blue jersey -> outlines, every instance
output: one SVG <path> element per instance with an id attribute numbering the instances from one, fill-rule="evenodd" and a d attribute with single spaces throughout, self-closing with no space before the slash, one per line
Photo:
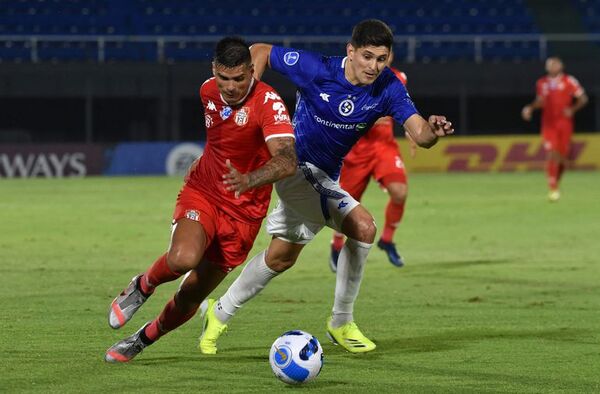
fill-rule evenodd
<path id="1" fill-rule="evenodd" d="M 372 85 L 354 86 L 345 77 L 344 70 L 346 58 L 340 57 L 327 57 L 316 53 L 288 48 L 273 46 L 270 55 L 271 68 L 281 73 L 294 82 L 298 89 L 296 108 L 293 121 L 296 138 L 297 157 L 300 162 L 310 162 L 324 171 L 333 179 L 338 179 L 343 159 L 353 146 L 371 127 L 378 118 L 385 116 L 391 116 L 401 125 L 417 111 L 405 87 L 389 68 L 385 68 Z"/>

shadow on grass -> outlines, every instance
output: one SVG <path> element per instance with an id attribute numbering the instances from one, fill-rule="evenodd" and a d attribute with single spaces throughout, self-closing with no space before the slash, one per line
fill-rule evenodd
<path id="1" fill-rule="evenodd" d="M 408 267 L 412 270 L 417 271 L 421 271 L 435 269 L 456 269 L 480 266 L 487 266 L 508 264 L 517 262 L 515 260 L 507 259 L 478 259 L 467 261 L 463 260 L 459 261 L 452 261 L 438 262 L 418 264 Z"/>
<path id="2" fill-rule="evenodd" d="M 508 340 L 540 339 L 564 342 L 579 342 L 580 337 L 590 335 L 590 331 L 581 329 L 559 328 L 561 329 L 543 330 L 458 330 L 445 332 L 435 335 L 407 338 L 399 338 L 376 341 L 378 348 L 378 353 L 409 353 L 438 352 L 463 348 L 466 344 L 478 341 L 506 339 Z"/>

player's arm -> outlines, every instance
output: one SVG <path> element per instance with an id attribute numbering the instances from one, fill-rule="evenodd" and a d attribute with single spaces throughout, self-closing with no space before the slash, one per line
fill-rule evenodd
<path id="1" fill-rule="evenodd" d="M 538 95 L 534 100 L 534 101 L 529 104 L 525 105 L 522 109 L 521 114 L 522 118 L 526 121 L 530 121 L 532 117 L 533 111 L 543 108 L 544 104 L 544 101 L 542 97 Z"/>
<path id="2" fill-rule="evenodd" d="M 405 131 L 409 134 L 411 139 L 419 146 L 425 148 L 429 148 L 437 142 L 438 138 L 453 133 L 454 131 L 452 123 L 447 120 L 445 116 L 436 115 L 432 115 L 426 120 L 421 116 L 419 114 L 415 113 L 408 118 L 403 124 Z"/>
<path id="3" fill-rule="evenodd" d="M 578 111 L 581 109 L 588 103 L 589 99 L 586 93 L 583 93 L 576 97 L 574 102 L 572 106 L 566 108 L 565 111 L 565 115 L 571 117 Z"/>
<path id="4" fill-rule="evenodd" d="M 250 47 L 250 51 L 254 68 L 254 73 L 253 75 L 255 79 L 260 80 L 263 74 L 267 67 L 270 67 L 270 56 L 272 45 L 263 43 L 254 44 Z"/>
<path id="5" fill-rule="evenodd" d="M 267 140 L 266 144 L 272 156 L 270 160 L 262 166 L 249 173 L 243 174 L 233 167 L 229 159 L 225 162 L 230 172 L 222 176 L 224 185 L 225 183 L 226 190 L 235 192 L 235 197 L 238 198 L 240 194 L 249 189 L 258 187 L 275 182 L 286 177 L 293 175 L 296 171 L 297 161 L 295 150 L 295 139 L 292 137 L 276 137 Z"/>

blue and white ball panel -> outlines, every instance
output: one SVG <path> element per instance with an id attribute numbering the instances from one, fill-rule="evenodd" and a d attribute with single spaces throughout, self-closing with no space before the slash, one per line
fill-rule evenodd
<path id="1" fill-rule="evenodd" d="M 323 354 L 318 340 L 310 334 L 299 330 L 287 332 L 278 338 L 272 345 L 269 357 L 272 369 L 276 376 L 285 383 L 292 384 L 298 384 L 305 383 L 313 379 L 320 373 L 323 363 Z"/>
<path id="2" fill-rule="evenodd" d="M 279 201 L 275 209 L 268 215 L 266 227 L 268 233 L 293 243 L 304 244 L 310 242 L 323 227 L 327 226 L 337 231 L 341 231 L 342 220 L 360 203 L 342 189 L 337 181 L 332 180 L 326 173 L 310 163 L 300 163 L 296 172 L 293 176 L 278 181 L 275 185 Z"/>

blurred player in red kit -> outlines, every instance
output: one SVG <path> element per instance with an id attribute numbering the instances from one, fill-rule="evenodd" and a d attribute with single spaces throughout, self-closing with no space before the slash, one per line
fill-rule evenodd
<path id="1" fill-rule="evenodd" d="M 541 132 L 545 149 L 547 153 L 546 168 L 549 190 L 549 201 L 556 201 L 560 198 L 559 183 L 568 161 L 571 138 L 574 127 L 573 115 L 587 104 L 588 98 L 583 88 L 574 77 L 563 72 L 564 67 L 560 58 L 551 57 L 546 60 L 545 68 L 548 74 L 538 80 L 536 86 L 536 97 L 533 102 L 522 108 L 522 118 L 527 121 L 531 120 L 533 110 L 542 109 Z"/>
<path id="2" fill-rule="evenodd" d="M 345 158 L 340 175 L 340 186 L 359 202 L 372 176 L 389 194 L 390 198 L 385 211 L 385 223 L 382 236 L 376 245 L 386 253 L 391 264 L 398 267 L 402 267 L 404 263 L 393 242 L 393 236 L 403 216 L 407 193 L 407 179 L 404 165 L 399 148 L 394 136 L 394 123 L 392 117 L 385 117 L 379 119 L 366 135 L 359 140 Z M 344 244 L 344 234 L 335 231 L 331 244 L 330 267 L 334 273 L 337 269 L 337 261 L 341 250 Z M 405 73 L 390 67 L 399 80 L 406 86 L 407 78 Z M 409 139 L 412 153 L 416 148 L 416 144 Z M 388 65 L 392 63 L 394 56 L 390 56 Z"/>
<path id="3" fill-rule="evenodd" d="M 195 314 L 200 304 L 231 270 L 243 263 L 251 249 L 269 205 L 273 182 L 295 173 L 297 164 L 293 130 L 288 112 L 280 96 L 268 85 L 253 78 L 254 67 L 248 45 L 238 37 L 227 37 L 217 43 L 213 65 L 213 77 L 204 82 L 200 89 L 200 96 L 204 108 L 207 140 L 203 156 L 193 164 L 178 197 L 173 217 L 171 242 L 168 251 L 157 259 L 145 272 L 135 277 L 124 291 L 114 299 L 109 310 L 108 322 L 111 327 L 117 329 L 125 325 L 159 285 L 174 280 L 187 273 L 178 290 L 157 318 L 145 325 L 132 335 L 118 342 L 106 351 L 105 360 L 109 362 L 127 362 L 165 334 L 183 324 Z"/>

